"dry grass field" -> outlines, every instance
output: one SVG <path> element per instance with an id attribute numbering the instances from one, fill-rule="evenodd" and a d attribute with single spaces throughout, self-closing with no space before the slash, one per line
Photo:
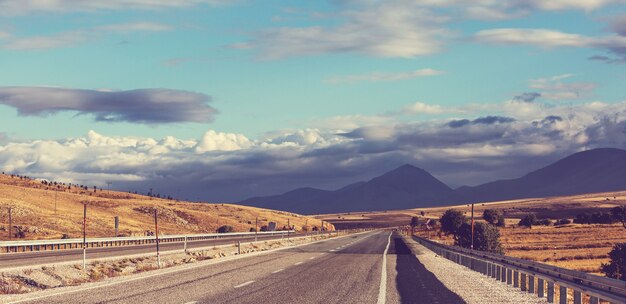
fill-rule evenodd
<path id="1" fill-rule="evenodd" d="M 114 236 L 114 216 L 120 216 L 119 235 L 143 235 L 147 231 L 154 231 L 153 209 L 157 208 L 159 215 L 159 230 L 161 234 L 204 233 L 214 232 L 219 226 L 230 225 L 237 231 L 248 231 L 255 226 L 255 218 L 259 218 L 259 227 L 275 221 L 279 227 L 287 226 L 289 221 L 299 231 L 306 225 L 310 228 L 322 225 L 320 220 L 291 213 L 229 204 L 195 203 L 153 198 L 145 196 L 98 189 L 94 194 L 93 187 L 87 190 L 76 187 L 69 189 L 65 186 L 46 186 L 39 181 L 17 178 L 2 174 L 0 178 L 0 240 L 8 240 L 8 207 L 12 208 L 12 224 L 25 231 L 25 239 L 43 239 L 60 238 L 65 234 L 69 237 L 82 237 L 83 211 L 83 202 L 88 203 L 87 229 L 88 237 L 99 237 Z"/>
<path id="2" fill-rule="evenodd" d="M 475 218 L 480 219 L 485 208 L 501 210 L 506 218 L 506 227 L 500 228 L 501 240 L 507 255 L 536 261 L 575 270 L 598 274 L 601 263 L 608 261 L 608 253 L 614 244 L 626 241 L 626 230 L 621 224 L 607 225 L 594 224 L 590 225 L 571 224 L 560 226 L 533 226 L 532 228 L 518 227 L 519 219 L 530 213 L 536 214 L 538 218 L 560 219 L 564 218 L 573 219 L 578 213 L 606 211 L 615 206 L 626 205 L 626 191 L 620 192 L 601 193 L 559 197 L 516 200 L 475 204 Z M 469 218 L 471 211 L 470 205 L 451 206 L 380 212 L 357 212 L 316 216 L 317 218 L 327 220 L 340 228 L 366 226 L 384 227 L 408 225 L 412 216 L 420 216 L 424 211 L 424 218 L 438 218 L 448 209 L 462 210 Z M 451 238 L 442 237 L 443 242 L 452 242 Z"/>

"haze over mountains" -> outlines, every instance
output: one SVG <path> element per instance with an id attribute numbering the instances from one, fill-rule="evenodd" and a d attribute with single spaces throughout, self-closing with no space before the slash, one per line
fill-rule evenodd
<path id="1" fill-rule="evenodd" d="M 300 188 L 280 195 L 250 198 L 239 204 L 289 211 L 304 214 L 315 214 L 345 212 L 403 209 L 466 203 L 471 202 L 492 201 L 522 198 L 541 197 L 621 190 L 626 189 L 626 150 L 610 148 L 601 148 L 577 153 L 516 179 L 500 180 L 472 187 L 464 186 L 453 190 L 424 170 L 407 164 L 366 182 L 355 183 L 334 191 L 311 188 Z"/>

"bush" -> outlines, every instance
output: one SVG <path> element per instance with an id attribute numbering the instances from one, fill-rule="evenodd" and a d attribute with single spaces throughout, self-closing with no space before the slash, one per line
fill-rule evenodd
<path id="1" fill-rule="evenodd" d="M 500 213 L 498 216 L 498 220 L 496 226 L 501 227 L 505 227 L 505 220 L 504 215 Z"/>
<path id="2" fill-rule="evenodd" d="M 457 236 L 457 232 L 462 225 L 466 223 L 466 218 L 461 211 L 450 209 L 444 213 L 440 219 L 441 227 L 441 231 L 447 235 L 453 234 L 456 240 Z"/>
<path id="3" fill-rule="evenodd" d="M 552 221 L 549 219 L 540 219 L 542 220 L 538 220 L 533 224 L 538 225 L 548 226 L 552 225 Z"/>
<path id="4" fill-rule="evenodd" d="M 610 262 L 607 264 L 602 263 L 601 267 L 601 271 L 608 277 L 612 278 L 626 281 L 626 243 L 620 243 L 615 245 L 609 254 Z"/>
<path id="5" fill-rule="evenodd" d="M 419 225 L 419 221 L 418 217 L 414 216 L 411 219 L 410 225 L 412 229 L 414 229 Z"/>
<path id="6" fill-rule="evenodd" d="M 226 225 L 219 227 L 217 230 L 218 233 L 227 233 L 234 232 L 234 228 L 233 227 L 228 225 Z"/>
<path id="7" fill-rule="evenodd" d="M 490 224 L 495 225 L 498 223 L 500 212 L 496 211 L 498 210 L 490 209 L 486 209 L 483 213 L 483 219 Z"/>
<path id="8" fill-rule="evenodd" d="M 621 222 L 623 225 L 625 229 L 626 227 L 626 206 L 617 206 L 611 209 L 611 214 L 614 220 Z"/>
<path id="9" fill-rule="evenodd" d="M 586 213 L 578 214 L 574 220 L 574 223 L 583 224 L 610 224 L 614 223 L 619 220 L 612 214 L 614 210 L 611 210 L 611 213 L 603 212 L 598 212 L 590 214 L 591 213 Z"/>
<path id="10" fill-rule="evenodd" d="M 477 250 L 503 254 L 503 249 L 500 240 L 500 234 L 498 230 L 495 226 L 480 222 L 476 222 L 474 228 L 474 249 Z M 456 244 L 467 249 L 471 247 L 471 225 L 465 222 L 458 230 L 458 237 Z"/>
<path id="11" fill-rule="evenodd" d="M 260 231 L 263 232 L 269 231 L 268 230 L 268 226 L 266 225 L 264 225 L 260 227 Z"/>
<path id="12" fill-rule="evenodd" d="M 572 222 L 571 220 L 567 219 L 558 219 L 560 220 L 556 221 L 555 225 L 564 225 L 571 224 Z"/>
<path id="13" fill-rule="evenodd" d="M 537 222 L 537 219 L 535 214 L 529 214 L 520 220 L 518 225 L 521 226 L 529 227 L 529 228 Z"/>

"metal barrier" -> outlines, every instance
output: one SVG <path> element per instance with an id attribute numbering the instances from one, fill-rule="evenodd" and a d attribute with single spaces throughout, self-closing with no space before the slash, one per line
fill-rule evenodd
<path id="1" fill-rule="evenodd" d="M 75 238 L 73 239 L 37 240 L 19 241 L 10 241 L 0 242 L 0 253 L 9 253 L 38 251 L 72 249 L 83 248 L 83 238 Z M 264 237 L 278 235 L 286 235 L 296 232 L 292 230 L 292 231 L 249 232 L 233 233 L 192 234 L 188 235 L 159 235 L 159 242 L 164 243 L 206 240 L 222 238 L 243 237 Z M 152 244 L 156 241 L 156 236 L 142 236 L 140 237 L 95 238 L 90 238 L 86 239 L 86 244 L 88 248 Z"/>
<path id="2" fill-rule="evenodd" d="M 621 303 L 626 303 L 626 281 L 622 281 L 605 277 L 598 276 L 522 259 L 496 254 L 441 244 L 419 237 L 414 237 L 415 240 L 432 251 L 445 258 L 500 281 L 518 288 L 529 293 L 535 294 L 539 297 L 547 297 L 548 303 L 554 303 L 555 295 L 555 285 L 558 286 L 559 303 L 568 304 L 568 289 L 572 290 L 573 304 L 582 304 L 584 295 L 589 295 L 589 304 L 595 304 L 607 302 L 614 304 Z"/>

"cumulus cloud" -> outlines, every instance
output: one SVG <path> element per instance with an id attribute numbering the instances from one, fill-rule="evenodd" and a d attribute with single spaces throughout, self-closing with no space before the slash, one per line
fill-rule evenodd
<path id="1" fill-rule="evenodd" d="M 439 105 L 432 105 L 420 102 L 416 102 L 404 108 L 404 112 L 410 114 L 440 114 L 446 112 L 447 110 L 443 107 Z"/>
<path id="2" fill-rule="evenodd" d="M 209 130 L 197 139 L 126 137 L 108 136 L 92 131 L 82 137 L 59 140 L 14 141 L 10 138 L 0 141 L 0 170 L 40 177 L 89 184 L 103 185 L 112 180 L 117 189 L 146 192 L 152 187 L 157 192 L 194 200 L 235 201 L 257 195 L 273 194 L 304 186 L 313 186 L 331 189 L 353 182 L 370 178 L 405 163 L 421 166 L 450 185 L 476 184 L 500 178 L 512 178 L 547 164 L 569 154 L 586 149 L 601 147 L 626 148 L 626 102 L 612 104 L 596 102 L 575 105 L 543 107 L 537 102 L 530 103 L 508 101 L 500 107 L 508 110 L 507 115 L 489 115 L 459 119 L 440 119 L 417 122 L 396 122 L 365 126 L 341 133 L 326 129 L 283 130 L 252 139 L 243 135 Z"/>
<path id="3" fill-rule="evenodd" d="M 66 111 L 93 115 L 96 121 L 115 122 L 148 123 L 148 124 L 163 123 L 192 122 L 204 123 L 212 121 L 217 111 L 209 105 L 210 97 L 200 93 L 166 89 L 142 89 L 126 91 L 104 91 L 47 87 L 0 87 L 0 104 L 8 105 L 17 109 L 20 115 L 29 116 L 43 116 Z"/>
<path id="4" fill-rule="evenodd" d="M 339 76 L 335 76 L 327 79 L 327 82 L 333 84 L 339 84 L 361 82 L 374 82 L 395 81 L 412 79 L 420 77 L 440 75 L 446 73 L 442 71 L 429 68 L 406 72 L 391 73 L 383 72 L 376 72 L 365 74 L 355 75 Z"/>
<path id="5" fill-rule="evenodd" d="M 259 49 L 263 58 L 270 59 L 277 59 L 295 56 L 346 53 L 358 53 L 380 57 L 391 57 L 410 58 L 432 54 L 441 50 L 443 46 L 440 37 L 449 36 L 449 31 L 441 26 L 447 19 L 437 15 L 415 3 L 399 0 L 360 3 L 350 6 L 342 6 L 343 10 L 339 13 L 340 19 L 339 25 L 333 26 L 285 27 L 269 29 L 258 32 L 250 42 L 233 45 L 238 48 L 252 48 Z"/>

